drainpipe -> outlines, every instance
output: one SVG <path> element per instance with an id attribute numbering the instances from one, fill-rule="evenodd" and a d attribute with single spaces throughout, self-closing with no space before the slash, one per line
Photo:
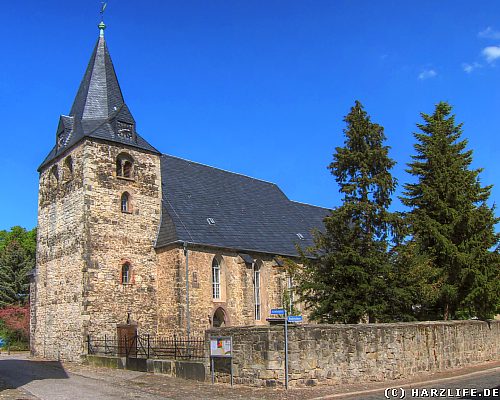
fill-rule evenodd
<path id="1" fill-rule="evenodd" d="M 188 253 L 187 242 L 184 242 L 184 247 L 183 245 L 184 250 L 185 260 L 185 273 L 186 295 L 186 320 L 187 338 L 189 341 L 190 337 L 190 333 L 191 329 L 190 322 L 190 316 L 189 295 L 189 262 Z"/>

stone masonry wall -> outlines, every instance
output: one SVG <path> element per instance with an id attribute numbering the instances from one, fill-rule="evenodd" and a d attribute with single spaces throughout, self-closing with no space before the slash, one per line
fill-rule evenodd
<path id="1" fill-rule="evenodd" d="M 30 289 L 31 315 L 31 349 L 34 354 L 40 357 L 70 359 L 82 353 L 82 321 L 81 316 L 83 297 L 82 271 L 85 265 L 84 254 L 85 243 L 84 238 L 85 229 L 83 175 L 84 163 L 84 146 L 80 145 L 46 168 L 40 174 L 39 189 L 36 270 Z M 72 174 L 65 164 L 68 156 L 71 157 L 73 168 Z"/>
<path id="2" fill-rule="evenodd" d="M 196 335 L 202 335 L 206 329 L 210 328 L 214 313 L 220 306 L 225 310 L 227 326 L 267 325 L 266 317 L 269 317 L 270 309 L 282 306 L 283 292 L 286 287 L 286 276 L 283 268 L 278 267 L 272 257 L 256 254 L 250 254 L 254 259 L 262 261 L 261 270 L 261 320 L 255 320 L 254 311 L 254 296 L 253 271 L 250 265 L 244 263 L 237 253 L 223 250 L 216 252 L 210 248 L 197 246 L 189 248 L 189 285 L 191 328 L 192 333 Z M 178 331 L 185 332 L 186 326 L 186 318 L 185 259 L 183 248 L 179 246 L 158 250 L 159 269 L 158 288 L 158 310 L 159 314 L 158 333 L 162 335 L 168 335 Z M 217 300 L 212 297 L 212 261 L 215 256 L 221 257 L 221 298 Z"/>
<path id="3" fill-rule="evenodd" d="M 87 264 L 84 274 L 84 305 L 85 333 L 93 336 L 116 335 L 116 325 L 130 322 L 137 323 L 139 333 L 155 333 L 157 320 L 156 277 L 157 257 L 153 247 L 160 223 L 161 198 L 161 177 L 159 156 L 116 144 L 88 141 L 85 147 L 85 171 L 84 175 L 87 246 Z M 116 173 L 116 158 L 121 153 L 125 153 L 134 159 L 132 179 L 120 178 Z M 131 267 L 131 278 L 129 284 L 122 284 L 121 279 L 122 265 L 127 262 Z M 130 212 L 126 213 L 121 211 L 121 196 L 125 191 L 130 194 Z"/>
<path id="4" fill-rule="evenodd" d="M 289 374 L 291 386 L 349 383 L 368 381 L 381 381 L 409 377 L 421 372 L 431 372 L 470 365 L 493 360 L 500 360 L 500 321 L 483 322 L 479 321 L 453 321 L 451 322 L 433 322 L 386 324 L 344 325 L 304 325 L 291 327 L 289 331 Z M 280 386 L 284 384 L 284 341 L 283 326 L 278 327 L 222 328 L 207 331 L 206 336 L 233 336 L 233 341 L 235 382 L 261 386 Z"/>
<path id="5" fill-rule="evenodd" d="M 32 306 L 31 325 L 33 353 L 41 357 L 77 360 L 86 352 L 85 341 L 87 334 L 95 336 L 116 335 L 116 326 L 130 321 L 137 323 L 139 332 L 155 332 L 157 324 L 156 274 L 157 258 L 153 247 L 160 221 L 161 197 L 161 177 L 159 156 L 118 145 L 90 140 L 86 140 L 46 168 L 40 174 L 37 249 L 37 266 L 30 293 Z M 132 180 L 116 177 L 116 158 L 123 151 L 134 159 Z M 127 284 L 121 283 L 121 267 L 126 262 L 131 264 L 131 281 Z M 131 213 L 121 211 L 121 194 L 126 191 L 130 194 Z M 72 157 L 72 174 L 67 166 L 67 155 Z"/>
<path id="6" fill-rule="evenodd" d="M 157 309 L 158 317 L 157 334 L 170 336 L 174 333 L 179 333 L 185 323 L 183 314 L 184 312 L 185 304 L 180 301 L 183 294 L 180 289 L 184 281 L 181 269 L 180 269 L 184 259 L 182 248 L 176 247 L 171 248 L 162 248 L 157 251 L 158 262 L 157 273 L 158 286 L 157 299 Z"/>

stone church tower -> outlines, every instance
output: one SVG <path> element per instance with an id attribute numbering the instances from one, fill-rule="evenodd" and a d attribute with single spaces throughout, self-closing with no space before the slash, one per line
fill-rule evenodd
<path id="1" fill-rule="evenodd" d="M 119 324 L 135 321 L 146 329 L 154 330 L 156 318 L 156 254 L 153 246 L 160 222 L 161 188 L 160 154 L 137 133 L 135 121 L 124 100 L 104 37 L 105 24 L 100 23 L 100 35 L 69 114 L 61 116 L 56 135 L 56 144 L 39 168 L 40 177 L 39 188 L 37 266 L 31 293 L 32 313 L 32 350 L 37 356 L 71 358 L 84 353 L 84 339 L 87 334 L 112 334 L 109 321 Z"/>
<path id="2" fill-rule="evenodd" d="M 124 100 L 104 37 L 105 24 L 101 23 L 99 37 L 69 114 L 60 116 L 54 147 L 40 166 L 38 217 L 37 262 L 31 286 L 31 349 L 34 354 L 47 358 L 78 359 L 87 352 L 86 338 L 120 337 L 125 331 L 167 336 L 174 334 L 202 335 L 207 328 L 220 326 L 265 325 L 271 308 L 293 306 L 293 285 L 282 259 L 298 257 L 297 245 L 306 248 L 313 244 L 312 229 L 320 229 L 329 210 L 292 201 L 273 183 L 160 153 L 138 134 L 135 121 Z"/>

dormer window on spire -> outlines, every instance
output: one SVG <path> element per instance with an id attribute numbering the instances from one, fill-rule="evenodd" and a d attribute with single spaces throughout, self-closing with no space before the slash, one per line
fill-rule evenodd
<path id="1" fill-rule="evenodd" d="M 124 100 L 115 70 L 104 36 L 105 23 L 101 21 L 99 25 L 100 34 L 91 56 L 72 106 L 69 115 L 61 115 L 58 127 L 56 131 L 55 147 L 44 161 L 39 170 L 51 162 L 65 151 L 81 142 L 83 138 L 93 138 L 113 143 L 125 144 L 140 149 L 158 153 L 158 151 L 137 134 L 135 121 L 132 114 Z M 117 169 L 117 176 L 133 179 L 133 161 L 129 164 L 122 163 Z"/>
<path id="2" fill-rule="evenodd" d="M 121 121 L 116 121 L 116 132 L 120 137 L 131 140 L 134 138 L 134 128 L 133 124 Z"/>

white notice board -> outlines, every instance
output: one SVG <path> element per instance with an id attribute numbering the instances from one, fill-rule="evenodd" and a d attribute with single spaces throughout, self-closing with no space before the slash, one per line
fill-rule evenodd
<path id="1" fill-rule="evenodd" d="M 232 337 L 210 337 L 210 357 L 232 357 Z"/>

